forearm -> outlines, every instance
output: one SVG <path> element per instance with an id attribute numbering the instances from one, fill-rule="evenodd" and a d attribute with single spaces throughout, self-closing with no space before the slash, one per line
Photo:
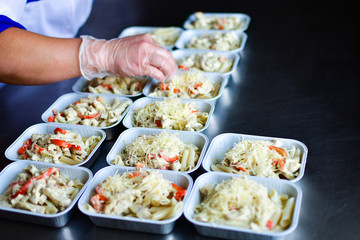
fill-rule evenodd
<path id="1" fill-rule="evenodd" d="M 81 76 L 79 65 L 79 60 L 78 56 L 81 39 L 77 38 L 69 39 L 52 38 L 37 34 L 17 28 L 10 28 L 0 33 L 0 81 L 5 83 L 29 85 L 45 84 Z"/>

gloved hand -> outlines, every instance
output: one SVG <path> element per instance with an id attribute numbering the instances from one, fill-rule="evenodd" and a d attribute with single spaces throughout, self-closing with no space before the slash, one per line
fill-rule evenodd
<path id="1" fill-rule="evenodd" d="M 86 79 L 101 78 L 108 76 L 150 76 L 162 81 L 171 78 L 176 72 L 177 66 L 169 51 L 163 48 L 148 34 L 143 34 L 127 37 L 114 39 L 110 40 L 96 39 L 90 36 L 81 36 L 82 40 L 79 52 L 80 68 L 82 74 Z"/>

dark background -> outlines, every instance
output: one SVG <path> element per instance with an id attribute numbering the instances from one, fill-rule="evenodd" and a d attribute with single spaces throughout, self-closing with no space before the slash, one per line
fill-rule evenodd
<path id="1" fill-rule="evenodd" d="M 246 13 L 252 18 L 247 34 L 248 39 L 237 70 L 232 76 L 223 96 L 217 102 L 214 116 L 209 127 L 204 133 L 211 139 L 221 133 L 229 132 L 297 139 L 306 144 L 309 150 L 305 174 L 298 184 L 303 192 L 302 208 L 298 228 L 285 239 L 357 239 L 360 227 L 360 173 L 360 135 L 359 118 L 360 114 L 359 93 L 359 27 L 358 10 L 351 1 L 315 1 L 303 0 L 283 1 L 277 0 L 269 1 L 195 1 L 95 0 L 92 13 L 88 21 L 79 33 L 107 39 L 117 37 L 124 28 L 131 26 L 181 26 L 190 13 L 200 10 L 206 12 L 223 12 Z M 70 92 L 76 78 L 59 83 L 41 86 L 18 86 L 8 85 L 0 90 L 0 170 L 11 162 L 4 157 L 5 149 L 28 127 L 41 121 L 40 115 L 61 95 Z M 85 216 L 77 210 L 74 215 L 65 227 L 57 229 L 22 222 L 0 219 L 1 232 L 0 239 L 51 239 L 195 239 L 208 239 L 197 233 L 194 227 L 183 217 L 178 220 L 172 233 L 165 236 L 97 227 Z M 103 145 L 101 155 L 91 169 L 94 173 L 99 169 L 106 166 L 105 158 L 114 141 L 108 141 Z M 119 131 L 125 130 L 121 126 Z"/>

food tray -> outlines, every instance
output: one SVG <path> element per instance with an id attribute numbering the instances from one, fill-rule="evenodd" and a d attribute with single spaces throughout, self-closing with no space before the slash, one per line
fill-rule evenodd
<path id="1" fill-rule="evenodd" d="M 168 132 L 172 134 L 176 133 L 178 138 L 185 143 L 191 143 L 198 147 L 200 151 L 201 150 L 198 161 L 194 168 L 185 172 L 186 173 L 192 173 L 200 167 L 203 157 L 204 157 L 209 140 L 208 140 L 207 136 L 201 133 L 193 132 L 188 132 L 172 130 L 168 130 L 147 128 L 130 128 L 121 133 L 121 134 L 111 149 L 106 158 L 107 163 L 110 165 L 118 166 L 114 164 L 113 165 L 112 160 L 114 160 L 118 154 L 120 154 L 125 147 L 127 145 L 134 141 L 138 136 L 143 135 L 155 135 L 159 134 L 164 131 Z"/>
<path id="2" fill-rule="evenodd" d="M 53 164 L 29 161 L 18 161 L 10 164 L 5 167 L 0 174 L 0 194 L 3 194 L 10 184 L 17 176 L 17 174 L 21 172 L 23 168 L 27 168 L 31 164 L 38 168 L 47 168 L 54 167 L 59 168 L 61 172 L 65 173 L 69 178 L 74 179 L 80 179 L 84 184 L 83 188 L 80 191 L 69 206 L 64 211 L 54 214 L 45 214 L 37 213 L 25 210 L 3 207 L 0 206 L 0 217 L 12 220 L 38 224 L 41 225 L 55 227 L 60 227 L 64 226 L 68 222 L 72 215 L 74 211 L 74 206 L 78 200 L 89 184 L 93 176 L 91 171 L 88 169 L 83 167 Z"/>
<path id="3" fill-rule="evenodd" d="M 245 23 L 243 27 L 235 30 L 245 31 L 247 30 L 251 20 L 250 16 L 246 14 L 242 13 L 219 13 L 205 12 L 204 15 L 206 16 L 210 16 L 214 15 L 220 18 L 227 17 L 234 17 L 242 20 L 246 22 Z M 185 29 L 189 29 L 185 26 L 196 20 L 195 13 L 194 13 L 190 15 L 189 15 L 185 22 L 184 21 L 183 28 Z M 192 27 L 191 29 L 193 29 Z"/>
<path id="4" fill-rule="evenodd" d="M 117 173 L 121 173 L 135 170 L 135 168 L 115 166 L 110 166 L 101 169 L 96 173 L 88 188 L 86 190 L 78 202 L 78 207 L 82 213 L 88 216 L 93 223 L 98 226 L 127 230 L 160 234 L 166 234 L 172 231 L 176 220 L 182 215 L 183 209 L 174 217 L 169 219 L 158 221 L 160 220 L 141 219 L 133 217 L 126 217 L 93 213 L 87 211 L 84 206 L 89 200 L 97 185 L 103 181 L 109 176 Z M 183 206 L 186 206 L 193 184 L 192 178 L 187 174 L 179 172 L 160 170 L 149 170 L 152 171 L 158 171 L 162 174 L 164 178 L 187 190 L 183 200 Z"/>
<path id="5" fill-rule="evenodd" d="M 106 139 L 104 140 L 109 140 L 113 138 L 116 132 L 116 128 L 115 127 L 119 124 L 126 114 L 130 108 L 133 102 L 130 98 L 117 96 L 116 95 L 102 94 L 80 93 L 68 93 L 61 96 L 42 114 L 41 118 L 44 122 L 48 122 L 48 117 L 53 116 L 52 110 L 55 109 L 59 111 L 63 111 L 66 107 L 82 98 L 89 96 L 87 95 L 91 95 L 95 97 L 100 95 L 103 99 L 109 103 L 112 103 L 116 98 L 120 101 L 125 101 L 127 100 L 131 102 L 131 103 L 124 112 L 119 120 L 112 125 L 107 127 L 95 127 L 104 130 L 106 133 Z M 74 125 L 72 124 L 68 124 L 62 123 L 60 124 L 69 125 Z"/>
<path id="6" fill-rule="evenodd" d="M 226 85 L 227 85 L 228 81 L 228 76 L 222 75 L 224 74 L 217 73 L 201 72 L 200 74 L 205 78 L 206 78 L 214 83 L 220 83 L 220 87 L 217 95 L 214 97 L 206 99 L 202 99 L 190 98 L 191 100 L 198 101 L 204 101 L 213 102 L 217 100 L 222 94 Z M 147 86 L 143 89 L 143 93 L 146 97 L 153 98 L 170 98 L 168 97 L 153 97 L 148 95 L 153 91 L 153 90 L 158 82 L 159 81 L 153 78 L 152 79 Z M 181 98 L 184 99 L 190 99 L 188 98 Z"/>
<path id="7" fill-rule="evenodd" d="M 240 55 L 238 54 L 227 51 L 217 51 L 211 50 L 191 49 L 177 49 L 179 50 L 172 51 L 172 55 L 176 61 L 179 59 L 188 57 L 193 54 L 203 54 L 208 52 L 212 52 L 216 55 L 219 55 L 224 56 L 228 59 L 234 60 L 233 61 L 233 65 L 230 71 L 221 74 L 225 75 L 229 75 L 233 73 L 236 69 L 239 63 L 240 59 Z"/>
<path id="8" fill-rule="evenodd" d="M 205 157 L 202 163 L 202 167 L 207 171 L 211 171 L 210 166 L 215 162 L 222 159 L 226 151 L 232 149 L 235 143 L 237 143 L 241 140 L 256 140 L 271 141 L 276 139 L 281 141 L 286 148 L 290 149 L 291 146 L 295 146 L 295 147 L 300 149 L 302 155 L 300 161 L 301 159 L 301 165 L 299 175 L 295 178 L 291 180 L 284 180 L 294 182 L 298 181 L 302 178 L 304 174 L 308 151 L 306 145 L 299 141 L 291 139 L 280 138 L 274 137 L 270 137 L 251 135 L 232 133 L 225 133 L 219 135 L 212 139 Z"/>
<path id="9" fill-rule="evenodd" d="M 219 238 L 257 240 L 277 239 L 287 235 L 294 231 L 297 226 L 300 213 L 300 208 L 302 196 L 302 192 L 300 188 L 293 183 L 285 180 L 273 179 L 250 176 L 247 177 L 265 186 L 269 190 L 274 189 L 279 193 L 288 195 L 295 198 L 295 204 L 292 218 L 292 222 L 288 229 L 280 232 L 262 231 L 258 232 L 251 229 L 231 226 L 201 222 L 193 219 L 193 211 L 195 206 L 200 203 L 201 197 L 199 189 L 208 184 L 215 184 L 234 177 L 240 177 L 236 174 L 229 174 L 217 172 L 208 172 L 198 177 L 195 183 L 189 199 L 184 209 L 184 215 L 188 221 L 194 224 L 197 231 L 201 234 L 207 236 Z"/>
<path id="10" fill-rule="evenodd" d="M 130 36 L 147 33 L 149 33 L 157 29 L 162 28 L 168 28 L 164 26 L 149 27 L 147 26 L 133 26 L 131 27 L 125 28 L 120 34 L 118 37 L 120 38 Z M 183 29 L 179 27 L 169 26 L 167 26 L 179 30 L 180 34 L 179 33 L 179 37 L 183 31 Z M 162 46 L 165 48 L 169 50 L 172 50 L 175 45 L 175 42 L 174 45 L 166 46 Z"/>
<path id="11" fill-rule="evenodd" d="M 194 49 L 192 48 L 187 48 L 186 46 L 189 41 L 190 41 L 192 37 L 198 37 L 205 34 L 213 34 L 217 32 L 228 32 L 230 31 L 220 30 L 184 30 L 178 39 L 175 45 L 175 47 L 179 48 L 180 49 Z M 233 30 L 238 36 L 241 40 L 240 47 L 232 50 L 226 51 L 227 52 L 231 52 L 238 53 L 244 49 L 247 39 L 247 34 L 242 31 L 237 30 Z M 217 51 L 215 50 L 207 49 L 210 51 Z"/>
<path id="12" fill-rule="evenodd" d="M 162 101 L 165 99 L 163 98 L 152 98 L 144 97 L 139 99 L 134 102 L 129 110 L 128 114 L 125 117 L 123 121 L 123 125 L 127 128 L 137 127 L 133 125 L 132 121 L 133 119 L 133 115 L 134 109 L 136 109 L 144 107 L 148 104 L 150 104 L 156 101 Z M 206 102 L 208 101 L 191 100 L 179 99 L 184 103 L 189 102 L 194 104 L 198 109 L 199 111 L 208 113 L 208 117 L 207 121 L 205 125 L 201 130 L 195 132 L 201 132 L 205 130 L 209 125 L 209 123 L 215 108 L 214 103 Z"/>
<path id="13" fill-rule="evenodd" d="M 99 136 L 101 137 L 101 139 L 94 149 L 91 152 L 85 160 L 81 163 L 72 166 L 79 166 L 90 167 L 94 160 L 99 156 L 100 152 L 100 146 L 106 137 L 106 133 L 102 130 L 98 128 L 76 125 L 65 124 L 57 123 L 41 123 L 29 127 L 9 146 L 5 152 L 5 156 L 10 160 L 15 161 L 24 161 L 23 159 L 19 159 L 17 151 L 23 144 L 26 140 L 30 138 L 33 133 L 42 134 L 50 133 L 53 134 L 55 129 L 58 127 L 65 130 L 69 130 L 78 134 L 82 136 L 82 137 Z"/>
<path id="14" fill-rule="evenodd" d="M 93 93 L 92 93 L 84 91 L 84 89 L 88 86 L 89 80 L 85 79 L 84 77 L 80 77 L 75 83 L 72 87 L 72 90 L 77 93 L 82 93 L 91 94 L 95 94 Z M 137 97 L 143 94 L 141 93 L 143 92 L 138 92 L 140 93 L 132 95 L 122 94 L 107 94 L 110 95 L 116 96 L 129 97 Z M 143 88 L 149 83 L 150 79 L 149 77 L 149 79 L 145 85 L 141 87 L 143 87 Z"/>

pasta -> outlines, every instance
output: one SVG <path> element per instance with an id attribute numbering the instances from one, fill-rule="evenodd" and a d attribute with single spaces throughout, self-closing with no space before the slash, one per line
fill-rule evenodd
<path id="1" fill-rule="evenodd" d="M 233 30 L 240 29 L 245 27 L 245 21 L 237 17 L 231 16 L 220 17 L 216 15 L 212 14 L 213 15 L 206 15 L 202 12 L 196 12 L 195 14 L 194 12 L 195 20 L 185 26 L 185 28 L 190 29 L 206 29 L 227 30 Z"/>
<path id="2" fill-rule="evenodd" d="M 205 125 L 208 118 L 208 112 L 201 112 L 195 108 L 194 103 L 182 103 L 180 99 L 174 98 L 169 98 L 162 101 L 156 101 L 152 103 L 148 104 L 142 108 L 135 109 L 133 115 L 133 126 L 141 127 L 158 128 L 178 130 L 195 131 L 201 130 Z"/>
<path id="3" fill-rule="evenodd" d="M 183 98 L 204 99 L 208 99 L 216 97 L 219 91 L 220 87 L 220 83 L 215 83 L 202 75 L 200 71 L 195 70 L 191 70 L 187 72 L 178 73 L 166 83 L 160 83 L 156 84 L 153 91 L 148 95 L 154 97 L 176 97 Z"/>
<path id="4" fill-rule="evenodd" d="M 291 180 L 298 176 L 301 165 L 300 161 L 301 151 L 293 146 L 289 150 L 285 148 L 279 148 L 283 144 L 278 140 L 273 141 L 251 140 L 241 140 L 240 142 L 236 143 L 232 149 L 227 151 L 224 155 L 224 159 L 211 165 L 211 170 L 216 171 L 220 171 L 265 177 L 272 178 L 283 178 Z"/>
<path id="5" fill-rule="evenodd" d="M 186 48 L 203 49 L 219 50 L 226 51 L 234 50 L 240 47 L 241 43 L 241 40 L 234 31 L 224 32 L 217 31 L 217 32 L 210 34 L 204 34 L 200 36 L 196 36 L 190 39 L 190 41 L 186 44 Z"/>
<path id="6" fill-rule="evenodd" d="M 159 28 L 149 33 L 160 45 L 165 46 L 173 46 L 177 40 L 181 32 L 181 30 L 177 28 L 173 27 L 165 27 L 163 28 Z"/>
<path id="7" fill-rule="evenodd" d="M 195 167 L 199 157 L 199 152 L 197 147 L 190 143 L 184 143 L 175 135 L 164 131 L 157 135 L 140 135 L 132 142 L 125 147 L 120 154 L 119 153 L 112 162 L 116 165 L 151 168 L 158 169 L 168 169 L 176 171 L 187 171 Z"/>
<path id="8" fill-rule="evenodd" d="M 57 127 L 54 131 L 54 134 L 40 134 L 34 133 L 29 139 L 24 142 L 23 146 L 19 148 L 18 153 L 20 159 L 29 159 L 35 161 L 48 162 L 60 164 L 66 164 L 73 165 L 81 163 L 86 160 L 87 157 L 100 141 L 102 137 L 98 136 L 83 137 L 69 130 L 65 130 Z"/>
<path id="9" fill-rule="evenodd" d="M 27 168 L 23 169 L 21 173 L 19 173 L 17 178 L 12 182 L 8 188 L 0 197 L 0 206 L 21 209 L 46 214 L 54 214 L 63 211 L 69 206 L 83 186 L 84 184 L 78 179 L 73 180 L 68 178 L 65 174 L 61 173 L 59 169 L 54 167 L 39 170 L 33 165 L 31 165 Z"/>
<path id="10" fill-rule="evenodd" d="M 98 78 L 92 79 L 84 90 L 84 91 L 92 93 L 101 94 L 112 94 L 131 95 L 135 95 L 141 93 L 143 88 L 146 84 L 148 82 L 148 78 L 142 77 L 132 77 L 108 76 L 102 79 Z"/>
<path id="11" fill-rule="evenodd" d="M 226 58 L 227 57 L 219 54 L 215 54 L 212 52 L 206 52 L 208 53 L 203 53 L 191 54 L 190 56 L 183 58 L 177 59 L 176 61 L 179 69 L 183 69 L 186 70 L 190 68 L 194 68 L 207 72 L 213 72 L 226 73 L 230 71 L 233 65 L 234 61 L 230 59 Z"/>
<path id="12" fill-rule="evenodd" d="M 131 103 L 131 100 L 121 101 L 116 98 L 111 105 L 107 103 L 104 99 L 98 96 L 96 98 L 90 95 L 85 98 L 81 98 L 81 99 L 71 104 L 63 111 L 59 112 L 55 109 L 53 111 L 54 116 L 50 116 L 48 119 L 49 122 L 57 122 L 71 124 L 76 124 L 89 126 L 102 127 L 107 127 L 112 125 L 116 123 L 122 116 L 124 112 Z"/>
<path id="13" fill-rule="evenodd" d="M 207 222 L 214 224 L 221 224 L 239 227 L 249 228 L 258 231 L 281 231 L 285 230 L 290 226 L 295 202 L 293 197 L 283 194 L 279 194 L 273 189 L 269 192 L 264 186 L 255 182 L 245 177 L 234 177 L 220 183 L 212 185 L 207 185 L 200 189 L 201 199 L 201 203 L 195 206 L 193 218 L 198 221 Z"/>
<path id="14" fill-rule="evenodd" d="M 127 172 L 120 174 L 115 174 L 106 178 L 104 181 L 97 185 L 95 192 L 90 199 L 90 204 L 86 204 L 85 207 L 89 212 L 112 215 L 118 215 L 126 217 L 132 217 L 144 219 L 163 220 L 174 217 L 181 209 L 183 204 L 182 200 L 187 190 L 180 187 L 163 178 L 162 174 L 156 171 L 140 171 Z"/>

